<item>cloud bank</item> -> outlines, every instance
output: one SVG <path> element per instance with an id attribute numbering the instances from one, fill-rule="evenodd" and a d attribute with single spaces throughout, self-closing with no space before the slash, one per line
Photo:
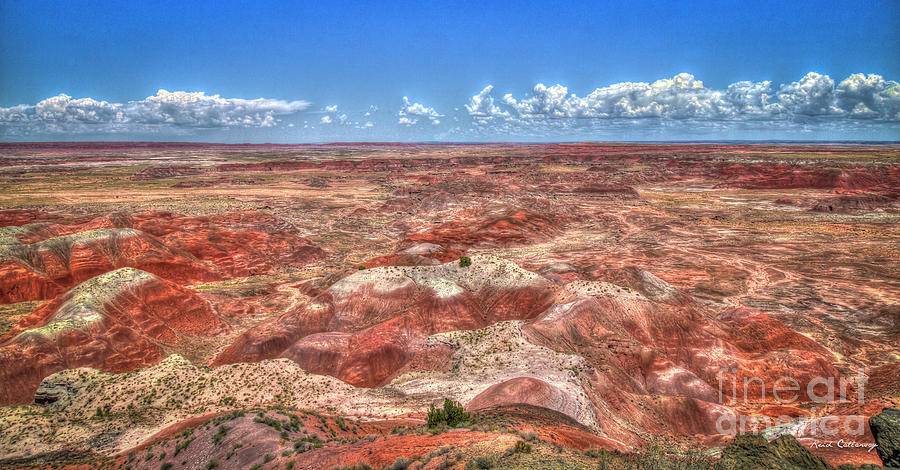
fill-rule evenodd
<path id="1" fill-rule="evenodd" d="M 560 83 L 549 87 L 539 82 L 533 89 L 531 96 L 520 98 L 505 93 L 499 106 L 491 94 L 494 86 L 488 86 L 471 98 L 465 108 L 475 124 L 484 125 L 499 121 L 520 124 L 561 120 L 584 120 L 601 121 L 634 120 L 665 122 L 690 121 L 706 121 L 713 125 L 731 121 L 763 123 L 777 121 L 805 122 L 825 118 L 835 120 L 863 120 L 893 123 L 900 122 L 900 84 L 877 75 L 854 74 L 837 84 L 829 76 L 811 72 L 798 81 L 776 87 L 769 81 L 757 82 L 745 81 L 734 83 L 721 90 L 707 88 L 691 74 L 683 73 L 651 83 L 625 82 L 599 88 L 581 98 Z"/>
<path id="2" fill-rule="evenodd" d="M 597 88 L 581 97 L 562 84 L 536 84 L 528 94 L 499 93 L 489 84 L 463 102 L 466 96 L 448 97 L 440 105 L 455 108 L 446 114 L 404 96 L 395 113 L 379 112 L 377 105 L 319 104 L 314 111 L 306 101 L 225 98 L 211 93 L 161 90 L 142 100 L 117 103 L 60 94 L 34 104 L 0 108 L 0 136 L 15 140 L 72 138 L 132 138 L 152 134 L 159 139 L 196 135 L 202 130 L 216 131 L 217 138 L 263 139 L 291 142 L 353 140 L 627 140 L 805 139 L 900 140 L 900 84 L 876 74 L 853 74 L 839 82 L 824 74 L 811 72 L 794 82 L 778 85 L 768 81 L 743 81 L 712 89 L 688 72 L 651 82 L 623 82 Z M 300 129 L 289 116 L 308 111 Z"/>
<path id="3" fill-rule="evenodd" d="M 207 95 L 203 92 L 192 92 L 159 90 L 156 94 L 143 100 L 124 103 L 113 103 L 87 98 L 76 99 L 64 93 L 44 100 L 34 105 L 22 105 L 0 109 L 0 129 L 9 132 L 27 134 L 97 132 L 136 132 L 160 129 L 264 128 L 278 126 L 278 117 L 299 113 L 310 105 L 304 101 L 289 101 L 261 98 L 252 100 L 233 98 L 223 98 L 218 95 Z"/>

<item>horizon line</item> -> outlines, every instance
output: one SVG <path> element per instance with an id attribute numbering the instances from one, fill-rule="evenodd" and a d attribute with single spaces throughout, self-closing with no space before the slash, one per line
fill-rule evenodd
<path id="1" fill-rule="evenodd" d="M 532 141 L 435 141 L 330 141 L 283 143 L 267 142 L 232 142 L 196 141 L 108 140 L 63 140 L 41 141 L 0 141 L 0 145 L 7 146 L 33 145 L 98 144 L 188 145 L 258 146 L 311 146 L 334 145 L 492 145 L 542 145 L 565 144 L 701 144 L 709 145 L 726 144 L 760 145 L 765 144 L 781 144 L 785 145 L 810 144 L 831 145 L 835 144 L 856 145 L 900 145 L 900 140 L 806 140 L 784 139 L 713 139 L 683 140 L 673 139 L 671 140 L 564 140 Z"/>

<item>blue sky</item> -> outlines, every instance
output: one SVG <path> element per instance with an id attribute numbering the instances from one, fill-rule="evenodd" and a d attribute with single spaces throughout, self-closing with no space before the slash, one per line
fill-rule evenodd
<path id="1" fill-rule="evenodd" d="M 0 140 L 43 140 L 122 139 L 284 142 L 389 140 L 520 140 L 815 139 L 900 140 L 900 2 L 527 2 L 200 2 L 0 1 Z"/>

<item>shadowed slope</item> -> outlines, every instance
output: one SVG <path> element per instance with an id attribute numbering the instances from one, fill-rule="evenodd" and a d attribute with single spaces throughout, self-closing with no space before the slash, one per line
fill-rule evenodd
<path id="1" fill-rule="evenodd" d="M 0 391 L 0 401 L 4 404 L 29 402 L 41 379 L 54 372 L 67 368 L 89 366 L 107 371 L 122 372 L 157 362 L 161 357 L 160 344 L 177 345 L 183 335 L 210 336 L 225 332 L 228 328 L 212 311 L 209 305 L 192 292 L 146 272 L 131 268 L 122 268 L 93 278 L 41 306 L 24 318 L 0 340 L 0 380 L 4 385 Z"/>
<path id="2" fill-rule="evenodd" d="M 214 365 L 287 356 L 313 372 L 329 374 L 358 386 L 373 386 L 381 384 L 409 361 L 426 337 L 437 332 L 476 329 L 502 320 L 531 318 L 549 306 L 555 295 L 555 287 L 544 279 L 509 262 L 489 257 L 475 257 L 471 267 L 461 267 L 455 262 L 434 266 L 391 266 L 359 271 L 337 282 L 303 308 L 246 332 L 215 360 Z"/>

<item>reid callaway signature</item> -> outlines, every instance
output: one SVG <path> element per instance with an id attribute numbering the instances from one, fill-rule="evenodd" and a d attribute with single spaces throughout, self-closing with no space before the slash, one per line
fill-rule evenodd
<path id="1" fill-rule="evenodd" d="M 841 439 L 837 441 L 814 441 L 811 446 L 814 448 L 839 448 L 843 449 L 852 448 L 867 448 L 867 452 L 871 452 L 878 445 L 875 443 L 859 443 L 858 441 Z"/>

